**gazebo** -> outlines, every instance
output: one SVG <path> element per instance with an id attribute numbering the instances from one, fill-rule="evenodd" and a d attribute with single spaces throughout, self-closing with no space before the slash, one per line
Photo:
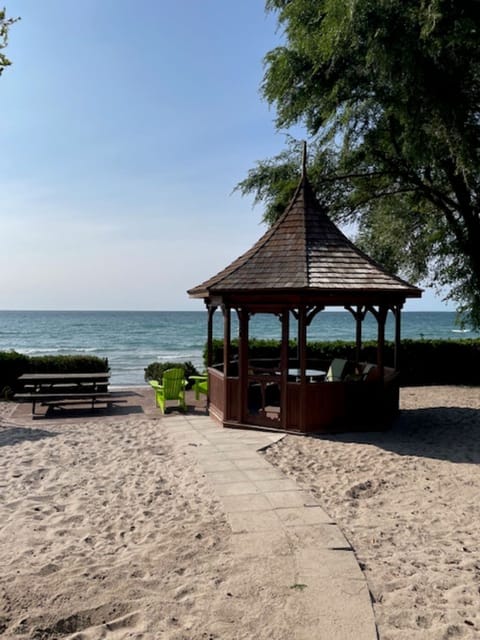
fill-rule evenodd
<path id="1" fill-rule="evenodd" d="M 291 202 L 279 220 L 245 253 L 216 275 L 187 292 L 191 297 L 204 299 L 208 312 L 207 364 L 208 364 L 209 413 L 226 427 L 258 426 L 303 433 L 314 433 L 385 428 L 399 406 L 399 352 L 401 329 L 401 310 L 406 298 L 420 298 L 422 290 L 389 273 L 359 249 L 336 227 L 316 198 L 307 177 L 304 164 L 303 174 Z M 308 357 L 307 330 L 314 317 L 327 307 L 347 309 L 355 319 L 355 358 L 337 363 L 344 372 L 335 377 L 335 367 Z M 282 325 L 278 357 L 256 361 L 249 350 L 249 325 L 251 316 L 262 313 L 275 314 Z M 362 324 L 367 313 L 373 314 L 378 325 L 376 359 L 370 363 L 361 362 Z M 222 363 L 213 363 L 213 316 L 217 309 L 222 310 L 224 331 Z M 390 311 L 395 321 L 394 362 L 384 362 L 385 324 Z M 239 315 L 238 353 L 233 354 L 231 328 L 232 310 Z M 291 350 L 289 342 L 292 321 L 292 331 L 297 336 L 295 354 Z"/>

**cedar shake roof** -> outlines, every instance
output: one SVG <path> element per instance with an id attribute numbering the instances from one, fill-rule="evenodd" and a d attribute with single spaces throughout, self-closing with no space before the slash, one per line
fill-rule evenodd
<path id="1" fill-rule="evenodd" d="M 391 293 L 399 297 L 420 297 L 422 291 L 388 272 L 359 249 L 335 226 L 317 200 L 307 178 L 304 174 L 288 207 L 279 220 L 245 253 L 216 275 L 188 291 L 191 297 L 204 297 L 225 293 L 264 291 L 295 292 L 327 294 Z"/>

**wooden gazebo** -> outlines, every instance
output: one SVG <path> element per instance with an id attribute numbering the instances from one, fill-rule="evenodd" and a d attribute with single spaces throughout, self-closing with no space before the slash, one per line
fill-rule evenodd
<path id="1" fill-rule="evenodd" d="M 317 200 L 304 172 L 291 202 L 282 216 L 252 248 L 216 275 L 188 291 L 191 297 L 204 299 L 208 312 L 208 378 L 210 414 L 225 426 L 260 426 L 305 433 L 317 433 L 351 429 L 371 429 L 386 426 L 390 417 L 398 408 L 398 383 L 401 308 L 407 298 L 420 298 L 422 291 L 388 272 L 359 249 L 335 226 Z M 340 307 L 351 312 L 356 322 L 356 357 L 348 362 L 340 379 L 334 379 L 328 369 L 329 363 L 309 359 L 307 347 L 307 328 L 315 316 L 326 307 Z M 252 359 L 249 348 L 249 319 L 257 313 L 275 314 L 281 322 L 281 337 L 278 358 L 260 361 Z M 378 325 L 376 362 L 360 363 L 363 321 L 367 313 L 373 314 Z M 224 325 L 223 363 L 212 363 L 213 315 L 219 307 L 223 311 Z M 394 362 L 384 363 L 385 323 L 389 312 L 393 313 L 395 324 Z M 237 312 L 239 321 L 238 354 L 232 355 L 231 311 Z M 290 323 L 296 323 L 297 349 L 294 355 L 289 349 Z"/>

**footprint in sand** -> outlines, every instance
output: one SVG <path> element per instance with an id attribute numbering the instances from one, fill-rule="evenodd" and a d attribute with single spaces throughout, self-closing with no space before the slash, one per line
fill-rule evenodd
<path id="1" fill-rule="evenodd" d="M 108 638 L 115 638 L 117 633 L 128 628 L 137 627 L 140 620 L 140 612 L 128 612 L 128 603 L 112 603 L 96 608 L 78 612 L 65 618 L 61 618 L 45 627 L 41 626 L 41 621 L 37 618 L 35 626 L 32 630 L 32 637 L 44 638 L 70 636 L 72 640 L 88 640 L 104 637 L 108 634 Z M 34 622 L 27 619 L 23 622 Z"/>

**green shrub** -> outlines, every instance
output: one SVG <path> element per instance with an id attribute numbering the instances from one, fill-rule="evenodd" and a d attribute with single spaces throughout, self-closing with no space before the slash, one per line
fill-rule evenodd
<path id="1" fill-rule="evenodd" d="M 449 340 L 414 340 L 404 339 L 401 344 L 399 355 L 400 362 L 401 384 L 407 386 L 459 384 L 470 385 L 480 385 L 480 339 L 471 339 L 455 341 Z M 338 357 L 354 360 L 356 356 L 356 347 L 354 342 L 337 341 L 333 342 L 310 342 L 307 346 L 307 359 L 327 363 Z M 279 359 L 280 345 L 278 341 L 270 340 L 251 340 L 249 346 L 250 359 Z M 375 341 L 363 342 L 360 360 L 375 363 L 377 356 L 377 346 Z M 213 343 L 213 363 L 221 363 L 223 359 L 223 341 L 217 338 Z M 384 353 L 384 362 L 386 366 L 393 366 L 394 358 L 394 344 L 386 341 Z M 297 356 L 295 343 L 291 341 L 289 345 L 289 360 L 295 360 Z M 231 359 L 238 357 L 238 340 L 232 340 Z M 206 361 L 206 347 L 203 355 Z"/>
<path id="2" fill-rule="evenodd" d="M 168 369 L 175 368 L 182 368 L 187 382 L 187 389 L 190 389 L 193 383 L 189 380 L 189 376 L 199 375 L 198 371 L 190 360 L 183 363 L 173 362 L 158 362 L 150 363 L 145 369 L 145 379 L 148 383 L 149 380 L 156 380 L 161 384 L 163 377 L 163 372 Z"/>
<path id="3" fill-rule="evenodd" d="M 29 360 L 28 356 L 23 355 L 13 351 L 9 351 L 7 352 L 0 352 L 0 399 L 6 399 L 11 398 L 16 389 L 17 378 L 28 370 L 27 368 Z"/>
<path id="4" fill-rule="evenodd" d="M 53 356 L 40 356 L 30 357 L 28 373 L 81 373 L 85 372 L 92 373 L 99 373 L 109 371 L 108 360 L 94 356 L 74 355 L 57 355 Z"/>
<path id="5" fill-rule="evenodd" d="M 278 341 L 273 339 L 251 339 L 249 342 L 249 348 L 252 358 L 259 359 L 278 359 L 280 352 L 280 345 Z M 223 362 L 223 339 L 214 339 L 212 342 L 212 360 L 213 364 L 217 364 Z M 231 343 L 230 356 L 232 360 L 238 358 L 238 339 L 233 339 Z M 289 357 L 294 358 L 296 353 L 296 348 L 291 340 L 289 352 L 290 351 Z M 207 361 L 207 345 L 205 345 L 203 356 L 205 364 Z"/>
<path id="6" fill-rule="evenodd" d="M 17 379 L 24 373 L 63 373 L 102 372 L 109 371 L 108 360 L 94 356 L 70 355 L 44 356 L 28 356 L 12 351 L 0 352 L 0 398 L 10 398 L 22 388 Z"/>

